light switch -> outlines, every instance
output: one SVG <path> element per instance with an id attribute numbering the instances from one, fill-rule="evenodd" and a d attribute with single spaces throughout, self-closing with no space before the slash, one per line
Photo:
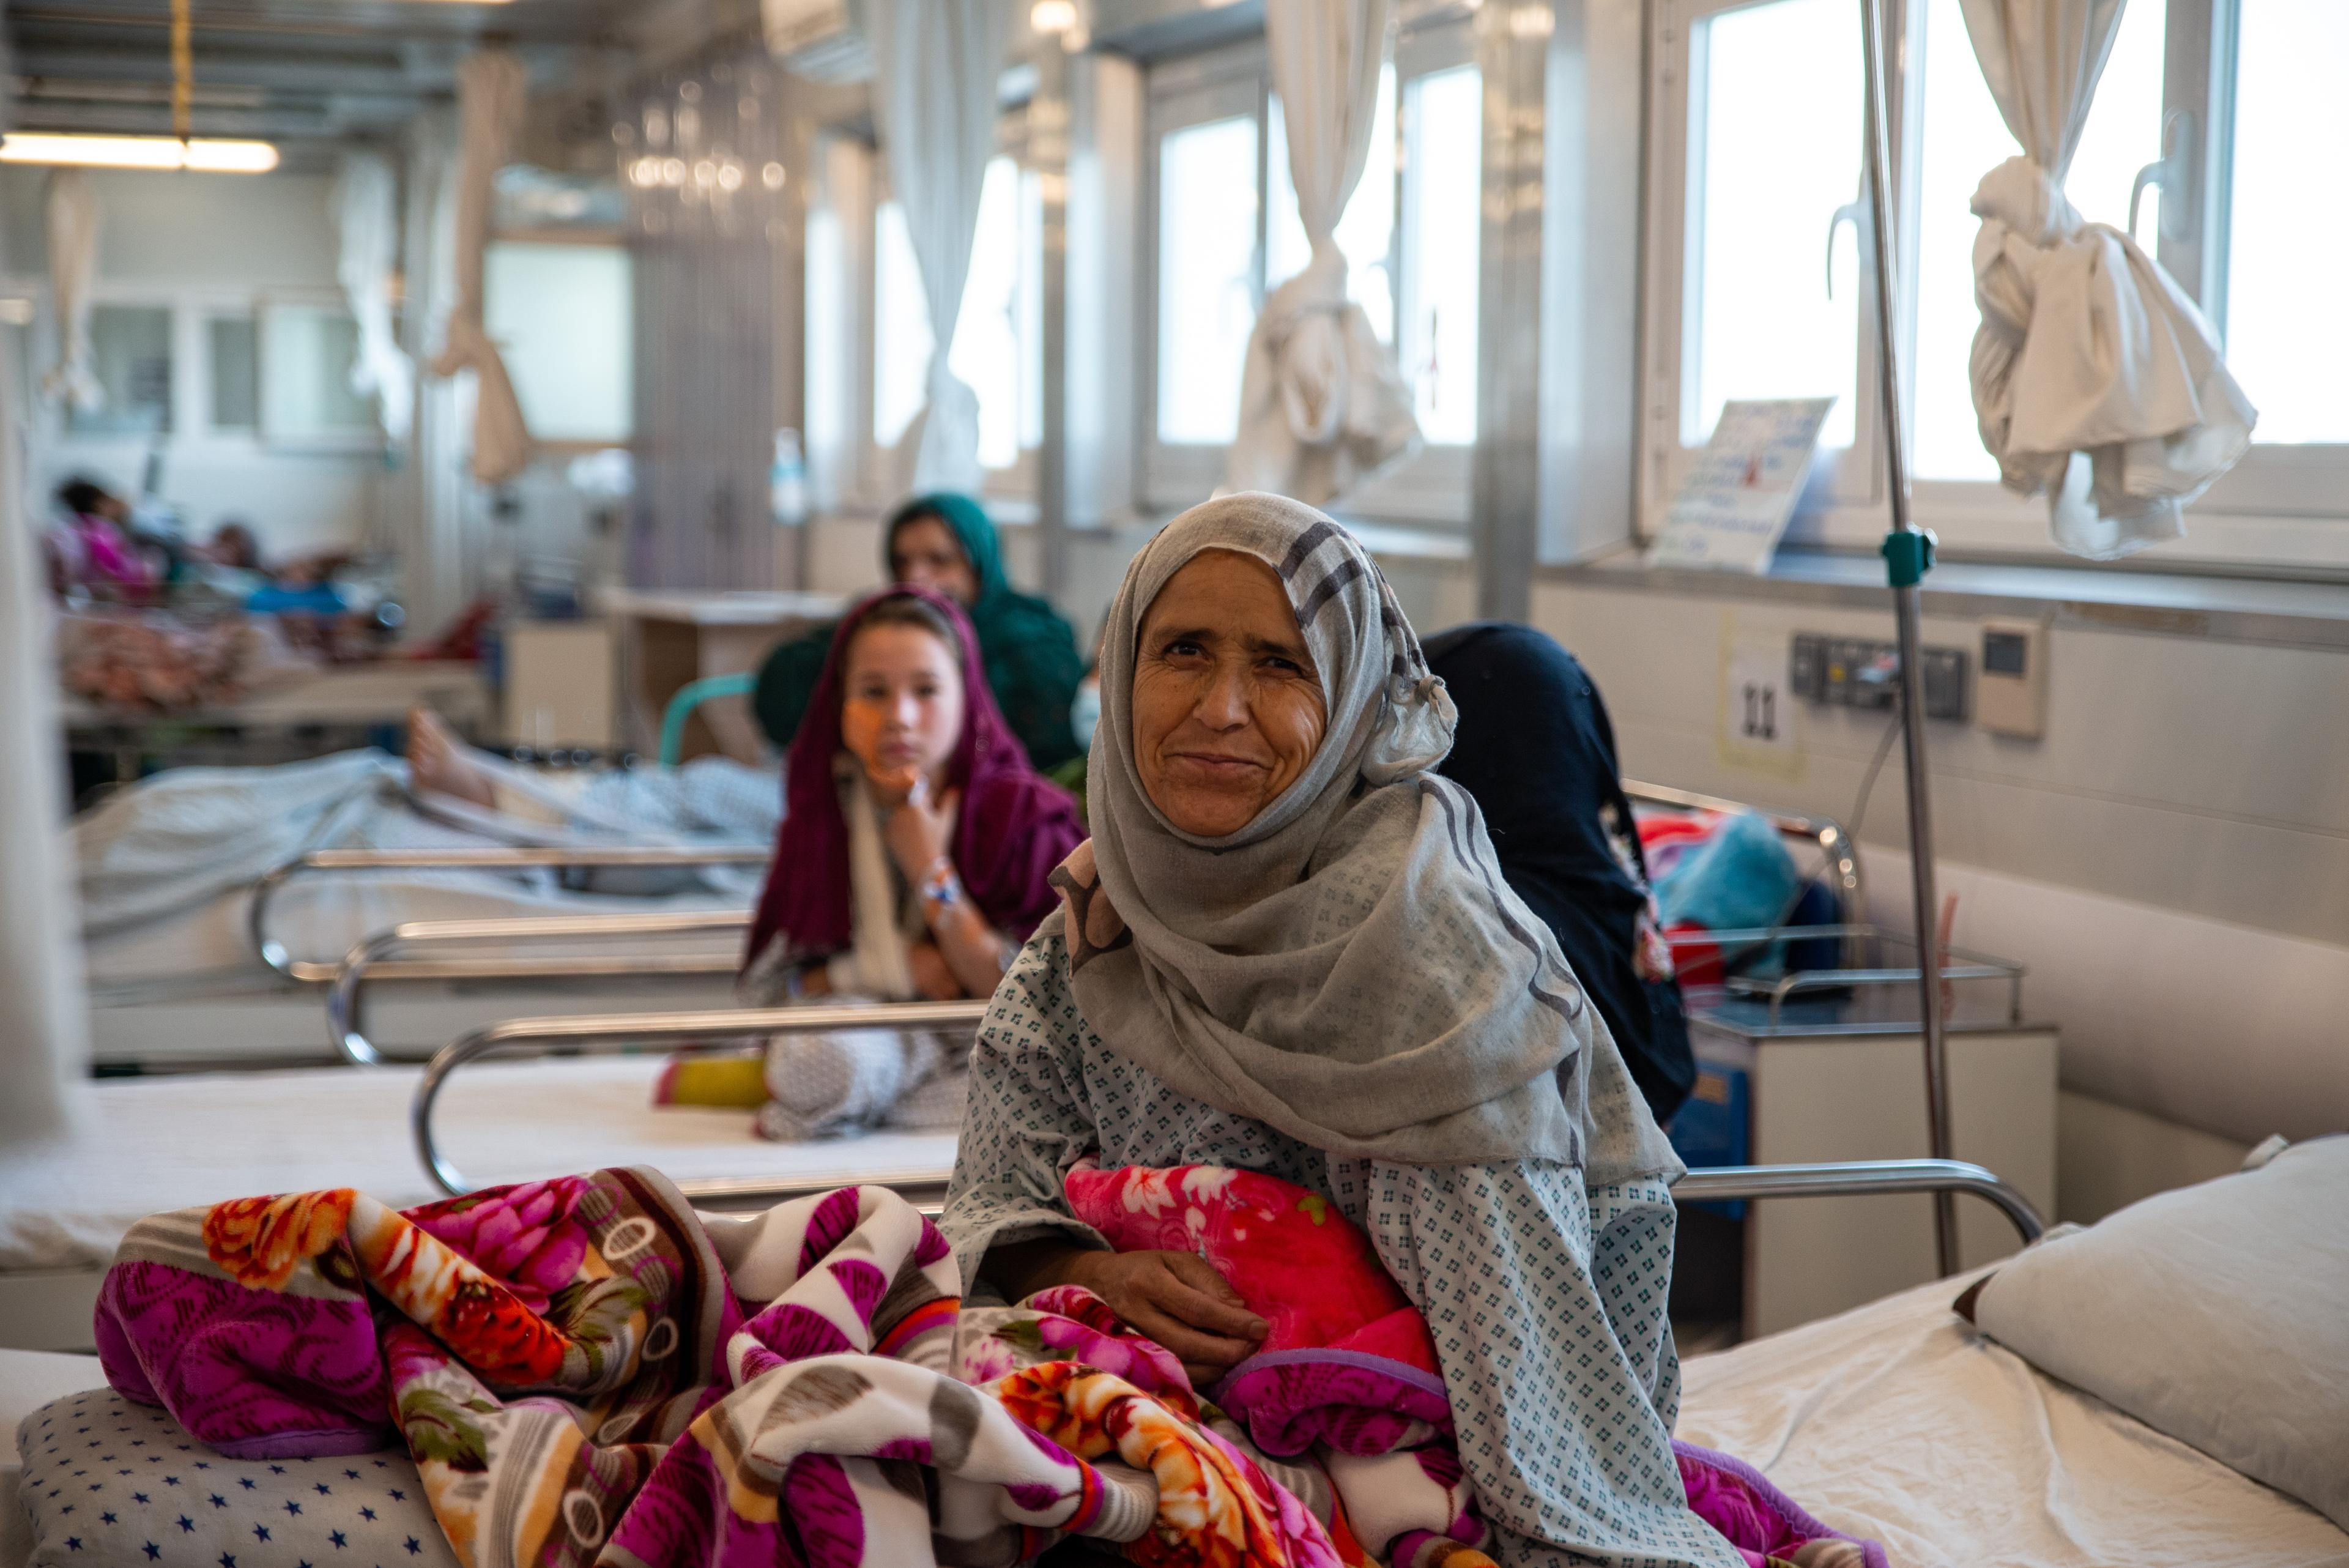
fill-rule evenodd
<path id="1" fill-rule="evenodd" d="M 1982 654 L 1976 683 L 1976 724 L 1987 732 L 2036 740 L 2044 734 L 2047 685 L 2047 628 L 2037 621 L 1988 620 L 1982 623 Z"/>

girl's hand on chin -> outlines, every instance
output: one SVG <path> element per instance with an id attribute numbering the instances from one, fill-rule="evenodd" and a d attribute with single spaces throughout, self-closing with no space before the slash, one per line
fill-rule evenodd
<path id="1" fill-rule="evenodd" d="M 941 860 L 951 860 L 950 848 L 957 819 L 960 792 L 952 788 L 934 797 L 927 780 L 916 772 L 884 826 L 884 838 L 903 876 L 917 886 L 926 879 Z"/>

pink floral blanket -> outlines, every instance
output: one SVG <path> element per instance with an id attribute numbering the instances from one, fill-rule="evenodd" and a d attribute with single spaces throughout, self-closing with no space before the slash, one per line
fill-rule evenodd
<path id="1" fill-rule="evenodd" d="M 1257 1386 L 1237 1375 L 1203 1401 L 1169 1353 L 1128 1330 L 1090 1293 L 1062 1287 L 1013 1307 L 962 1309 L 949 1247 L 926 1219 L 886 1189 L 849 1188 L 741 1220 L 703 1218 L 657 1172 L 610 1168 L 397 1211 L 347 1189 L 247 1199 L 150 1217 L 131 1231 L 103 1286 L 96 1328 L 109 1381 L 127 1397 L 162 1407 L 198 1439 L 239 1459 L 362 1453 L 399 1442 L 417 1461 L 435 1515 L 466 1568 L 840 1568 L 1023 1563 L 1065 1534 L 1087 1535 L 1146 1568 L 1367 1568 L 1374 1563 L 1473 1568 L 1473 1500 L 1442 1444 L 1441 1379 L 1381 1416 L 1361 1384 L 1281 1376 Z M 1682 1449 L 1692 1501 L 1749 1553 L 1842 1568 L 1824 1549 L 1848 1547 L 1731 1459 Z M 1288 1351 L 1334 1327 L 1341 1339 L 1393 1314 L 1366 1281 L 1366 1293 L 1336 1318 L 1314 1303 L 1276 1322 Z M 1456 1509 L 1451 1532 L 1392 1528 L 1393 1509 Z M 1392 1503 L 1361 1491 L 1347 1465 L 1396 1468 Z M 1258 1419 L 1285 1445 L 1310 1436 L 1298 1453 L 1267 1452 Z"/>

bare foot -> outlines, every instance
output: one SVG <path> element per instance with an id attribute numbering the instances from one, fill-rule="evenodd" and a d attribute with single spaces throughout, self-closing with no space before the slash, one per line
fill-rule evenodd
<path id="1" fill-rule="evenodd" d="M 490 775 L 473 760 L 470 751 L 430 710 L 419 706 L 409 713 L 406 758 L 410 768 L 413 786 L 494 809 L 497 802 Z"/>

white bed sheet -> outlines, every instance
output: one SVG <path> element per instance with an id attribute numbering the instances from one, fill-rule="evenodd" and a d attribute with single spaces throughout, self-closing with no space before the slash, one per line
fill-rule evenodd
<path id="1" fill-rule="evenodd" d="M 419 1069 L 326 1069 L 124 1079 L 89 1084 L 82 1127 L 67 1142 L 0 1151 L 0 1271 L 91 1268 L 108 1262 L 127 1227 L 149 1213 L 248 1195 L 347 1185 L 399 1207 L 441 1196 L 424 1173 L 410 1139 L 409 1114 Z M 788 1144 L 756 1138 L 748 1111 L 653 1106 L 648 1096 L 661 1059 L 648 1055 L 492 1064 L 460 1072 L 443 1092 L 436 1126 L 444 1153 L 472 1180 L 486 1185 L 614 1165 L 650 1165 L 678 1180 L 733 1177 L 889 1179 L 936 1174 L 952 1168 L 956 1133 L 878 1131 L 860 1137 Z"/>
<path id="2" fill-rule="evenodd" d="M 1881 1542 L 1898 1568 L 2066 1568 L 2126 1564 L 2132 1568 L 2306 1568 L 2349 1563 L 2349 1537 L 2317 1513 L 2089 1396 L 2042 1376 L 1950 1311 L 1966 1281 L 1936 1282 L 1844 1314 L 1685 1364 L 1678 1436 L 1749 1459 L 1817 1517 L 1839 1530 Z"/>

